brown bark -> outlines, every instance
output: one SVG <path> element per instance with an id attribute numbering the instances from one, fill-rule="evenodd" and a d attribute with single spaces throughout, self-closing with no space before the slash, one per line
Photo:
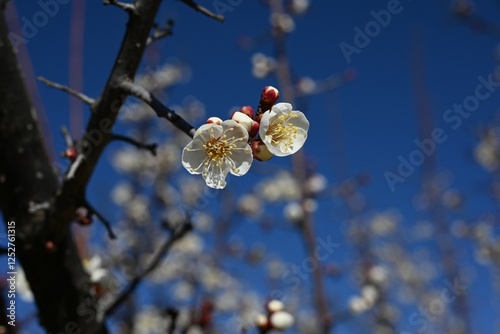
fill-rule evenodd
<path id="1" fill-rule="evenodd" d="M 139 65 L 161 0 L 135 0 L 135 11 L 129 13 L 130 17 L 122 45 L 107 83 L 100 97 L 92 107 L 93 113 L 82 141 L 83 153 L 80 164 L 73 166 L 72 177 L 66 177 L 59 183 L 46 150 L 36 115 L 14 50 L 8 38 L 9 32 L 5 17 L 6 0 L 0 0 L 0 156 L 0 208 L 6 221 L 16 221 L 16 257 L 24 269 L 27 279 L 34 294 L 41 325 L 50 333 L 107 333 L 106 329 L 96 312 L 94 299 L 90 294 L 90 280 L 83 268 L 70 228 L 77 207 L 84 202 L 86 187 L 104 149 L 112 136 L 111 131 L 119 110 L 126 97 L 119 86 L 122 81 L 132 81 Z M 53 242 L 56 248 L 51 251 L 46 247 L 48 241 Z M 33 204 L 47 204 L 36 210 L 30 210 Z"/>

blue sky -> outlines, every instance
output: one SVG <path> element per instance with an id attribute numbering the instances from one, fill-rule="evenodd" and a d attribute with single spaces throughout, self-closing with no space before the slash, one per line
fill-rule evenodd
<path id="1" fill-rule="evenodd" d="M 328 176 L 330 182 L 339 182 L 360 172 L 369 173 L 372 181 L 366 189 L 366 194 L 374 210 L 397 208 L 404 214 L 406 223 L 412 223 L 418 215 L 413 207 L 413 197 L 419 188 L 420 176 L 419 169 L 403 183 L 398 183 L 393 193 L 387 185 L 384 172 L 397 170 L 399 154 L 406 158 L 416 149 L 415 140 L 419 138 L 415 99 L 414 72 L 416 61 L 423 63 L 423 76 L 432 116 L 432 128 L 442 128 L 448 139 L 437 147 L 435 155 L 439 171 L 446 171 L 453 175 L 453 186 L 466 192 L 467 213 L 471 218 L 495 207 L 482 188 L 489 175 L 472 160 L 472 151 L 476 142 L 478 126 L 491 120 L 495 115 L 500 95 L 496 90 L 455 131 L 443 119 L 445 111 L 474 93 L 480 76 L 486 77 L 495 70 L 496 39 L 472 30 L 452 16 L 450 1 L 401 0 L 399 13 L 391 15 L 391 20 L 348 64 L 339 45 L 344 42 L 354 45 L 355 27 L 362 29 L 373 19 L 371 11 L 385 10 L 393 1 L 315 1 L 308 14 L 296 20 L 296 30 L 289 38 L 289 54 L 296 74 L 319 80 L 349 69 L 356 71 L 357 79 L 336 91 L 312 97 L 306 112 L 312 126 L 305 147 L 308 156 L 317 161 L 319 171 Z M 176 1 L 165 1 L 158 17 L 159 22 L 172 18 L 175 22 L 174 35 L 159 44 L 161 62 L 174 58 L 181 59 L 191 67 L 192 80 L 175 88 L 168 100 L 175 104 L 181 103 L 185 96 L 192 95 L 203 101 L 209 114 L 225 118 L 232 106 L 246 104 L 256 105 L 261 90 L 266 84 L 277 85 L 275 80 L 255 79 L 251 73 L 251 55 L 258 51 L 272 56 L 271 44 L 266 43 L 247 51 L 238 47 L 237 41 L 245 36 L 254 37 L 266 32 L 268 28 L 268 12 L 258 1 L 243 0 L 237 7 L 225 13 L 227 21 L 222 24 L 207 18 Z M 127 15 L 116 8 L 102 6 L 101 1 L 86 1 L 83 67 L 84 93 L 97 98 L 105 84 L 122 38 Z M 69 37 L 71 5 L 60 4 L 59 12 L 50 19 L 27 44 L 35 74 L 65 84 L 68 80 Z M 58 134 L 60 126 L 68 123 L 68 99 L 64 93 L 39 85 L 39 90 L 55 142 L 55 152 L 63 151 L 64 143 Z M 109 177 L 113 171 L 105 155 L 88 189 L 93 196 L 102 197 L 100 183 L 110 188 L 115 180 Z M 478 1 L 477 10 L 483 17 L 493 20 L 500 19 L 500 7 L 493 1 Z M 30 20 L 41 8 L 33 2 L 15 1 L 19 17 Z M 339 227 L 319 223 L 318 235 L 336 234 L 338 242 L 343 242 Z M 331 212 L 325 208 L 317 220 L 327 220 Z M 477 296 L 486 298 L 487 293 L 477 286 Z M 245 179 L 235 181 L 239 187 L 246 188 Z M 491 326 L 480 333 L 493 332 Z M 486 276 L 481 268 L 478 274 Z M 491 318 L 481 320 L 492 323 Z"/>

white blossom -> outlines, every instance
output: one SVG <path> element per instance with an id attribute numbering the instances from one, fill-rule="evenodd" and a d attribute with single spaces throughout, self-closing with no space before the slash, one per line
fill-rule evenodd
<path id="1" fill-rule="evenodd" d="M 284 216 L 289 220 L 293 222 L 297 222 L 304 218 L 305 214 L 303 209 L 301 205 L 297 202 L 290 202 L 285 206 L 283 210 L 284 212 Z"/>
<path id="2" fill-rule="evenodd" d="M 240 176 L 246 174 L 251 165 L 253 158 L 250 147 L 247 142 L 248 140 L 248 133 L 244 127 L 232 120 L 226 120 L 221 125 L 211 124 L 206 124 L 201 126 L 196 132 L 193 139 L 184 149 L 182 155 L 182 163 L 186 170 L 192 174 L 201 174 L 208 186 L 217 189 L 223 189 L 226 184 L 225 178 L 230 171 L 232 175 Z"/>
<path id="3" fill-rule="evenodd" d="M 272 107 L 272 109 L 265 112 L 262 117 L 260 125 L 259 134 L 264 143 L 271 153 L 277 156 L 282 157 L 296 153 L 304 144 L 307 138 L 307 132 L 309 128 L 309 123 L 304 114 L 299 111 L 292 110 L 292 105 L 288 103 L 278 103 Z"/>
<path id="4" fill-rule="evenodd" d="M 292 326 L 294 322 L 294 319 L 292 315 L 287 312 L 283 311 L 273 313 L 270 317 L 270 322 L 272 326 L 273 329 L 280 330 L 284 330 Z"/>
<path id="5" fill-rule="evenodd" d="M 90 278 L 91 282 L 96 283 L 100 282 L 109 277 L 109 270 L 103 268 L 102 265 L 102 260 L 100 256 L 96 255 L 95 255 L 89 260 L 84 260 L 84 267 L 87 272 L 90 276 Z"/>

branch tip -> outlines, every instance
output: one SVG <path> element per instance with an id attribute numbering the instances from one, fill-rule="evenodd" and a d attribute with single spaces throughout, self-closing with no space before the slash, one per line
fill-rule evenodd
<path id="1" fill-rule="evenodd" d="M 117 7 L 125 11 L 130 14 L 136 15 L 140 15 L 139 14 L 135 5 L 133 4 L 126 3 L 120 2 L 116 0 L 103 0 L 103 4 L 106 5 L 112 5 Z"/>
<path id="2" fill-rule="evenodd" d="M 157 149 L 158 145 L 156 143 L 146 144 L 140 142 L 130 137 L 125 136 L 116 134 L 112 134 L 112 140 L 115 140 L 125 142 L 131 144 L 140 149 L 145 149 L 149 151 L 155 157 L 157 153 Z"/>
<path id="3" fill-rule="evenodd" d="M 223 22 L 225 20 L 224 16 L 214 13 L 208 9 L 196 3 L 192 0 L 180 0 L 188 6 L 201 13 L 219 22 Z"/>
<path id="4" fill-rule="evenodd" d="M 42 76 L 38 76 L 37 80 L 45 84 L 49 87 L 61 90 L 81 100 L 87 104 L 91 106 L 95 103 L 94 99 L 87 96 L 86 95 L 71 88 L 70 87 L 53 82 L 47 79 Z"/>

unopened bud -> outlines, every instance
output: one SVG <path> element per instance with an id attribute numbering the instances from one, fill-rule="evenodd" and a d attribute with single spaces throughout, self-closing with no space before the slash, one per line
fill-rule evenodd
<path id="1" fill-rule="evenodd" d="M 261 94 L 261 103 L 267 105 L 274 105 L 275 103 L 278 99 L 280 95 L 278 89 L 272 86 L 266 86 L 263 90 Z"/>
<path id="2" fill-rule="evenodd" d="M 270 160 L 273 156 L 273 155 L 262 141 L 256 141 L 251 144 L 252 151 L 253 157 L 259 161 L 265 161 Z"/>
<path id="3" fill-rule="evenodd" d="M 254 116 L 254 109 L 250 106 L 247 105 L 240 108 L 240 112 L 242 112 L 243 113 L 251 118 L 255 117 Z"/>
<path id="4" fill-rule="evenodd" d="M 249 133 L 250 138 L 254 137 L 259 131 L 260 125 L 259 123 L 254 121 L 250 130 Z"/>
<path id="5" fill-rule="evenodd" d="M 234 112 L 231 118 L 231 119 L 235 121 L 241 125 L 246 129 L 249 134 L 252 129 L 252 127 L 254 122 L 250 117 L 243 113 L 236 111 L 238 112 Z"/>
<path id="6" fill-rule="evenodd" d="M 284 307 L 284 303 L 278 300 L 272 300 L 267 303 L 267 309 L 269 312 L 270 313 L 274 313 L 279 311 L 283 311 Z"/>
<path id="7" fill-rule="evenodd" d="M 74 161 L 76 158 L 78 154 L 77 150 L 76 148 L 72 146 L 73 147 L 68 147 L 62 154 L 62 156 L 70 160 L 70 161 Z"/>
<path id="8" fill-rule="evenodd" d="M 212 124 L 221 125 L 223 121 L 218 117 L 211 117 L 207 119 L 206 124 Z"/>
<path id="9" fill-rule="evenodd" d="M 45 246 L 46 250 L 50 252 L 54 252 L 58 249 L 57 248 L 54 242 L 50 240 L 48 240 L 47 242 L 46 240 Z"/>
<path id="10" fill-rule="evenodd" d="M 255 323 L 257 328 L 262 329 L 267 329 L 269 328 L 269 324 L 268 319 L 265 315 L 261 314 L 258 314 L 255 319 Z"/>

